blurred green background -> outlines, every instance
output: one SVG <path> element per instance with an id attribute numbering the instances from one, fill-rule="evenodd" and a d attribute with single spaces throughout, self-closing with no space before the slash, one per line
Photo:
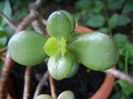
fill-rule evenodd
<path id="1" fill-rule="evenodd" d="M 50 14 L 51 13 L 56 10 L 60 10 L 61 9 L 66 10 L 73 14 L 77 23 L 77 25 L 81 25 L 90 28 L 94 30 L 103 32 L 108 34 L 113 37 L 119 49 L 119 60 L 117 64 L 118 69 L 131 75 L 133 75 L 133 0 L 42 0 L 42 4 L 38 10 L 42 16 L 46 19 L 47 19 Z M 11 20 L 13 24 L 17 26 L 25 16 L 27 16 L 29 12 L 28 6 L 30 3 L 36 1 L 34 0 L 4 0 L 0 1 L 0 11 L 4 14 Z M 116 79 L 114 83 L 114 86 L 111 94 L 108 99 L 133 99 L 133 85 L 130 84 L 124 81 Z M 2 17 L 0 17 L 0 50 L 5 47 L 6 47 L 8 41 L 11 36 L 13 35 L 14 31 L 11 27 L 10 28 Z M 0 53 L 0 73 L 2 68 L 4 61 L 3 57 L 5 56 L 5 53 Z M 26 28 L 31 28 L 30 26 Z"/>

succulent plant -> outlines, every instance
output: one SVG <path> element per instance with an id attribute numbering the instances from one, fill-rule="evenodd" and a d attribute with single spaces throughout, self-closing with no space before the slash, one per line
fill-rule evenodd
<path id="1" fill-rule="evenodd" d="M 48 57 L 49 55 L 48 64 L 48 70 L 51 76 L 56 79 L 59 80 L 66 78 L 72 77 L 73 76 L 77 73 L 79 66 L 78 60 L 80 63 L 84 65 L 88 68 L 95 70 L 105 70 L 115 65 L 118 59 L 118 51 L 116 46 L 113 40 L 107 35 L 103 33 L 95 31 L 91 32 L 83 33 L 78 31 L 74 31 L 75 27 L 75 21 L 74 19 L 69 12 L 62 10 L 59 11 L 56 11 L 51 14 L 48 19 L 47 24 L 47 30 L 50 36 L 49 37 L 45 36 L 42 35 L 32 31 L 21 31 L 21 32 L 14 35 L 10 40 L 8 44 L 8 48 L 11 56 L 14 60 L 20 64 L 27 65 L 25 66 L 30 66 L 38 64 Z"/>

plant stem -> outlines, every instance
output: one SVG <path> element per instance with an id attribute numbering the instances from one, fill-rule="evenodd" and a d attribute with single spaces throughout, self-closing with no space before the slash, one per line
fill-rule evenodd
<path id="1" fill-rule="evenodd" d="M 41 90 L 41 89 L 44 85 L 45 84 L 44 81 L 45 83 L 48 78 L 48 71 L 46 71 L 43 76 L 41 80 L 37 86 L 35 91 L 34 98 L 32 99 L 36 99 L 36 98 L 39 94 Z"/>
<path id="2" fill-rule="evenodd" d="M 7 47 L 0 49 L 0 54 L 7 51 Z"/>
<path id="3" fill-rule="evenodd" d="M 107 21 L 109 31 L 109 35 L 112 36 L 112 30 L 109 26 L 109 18 L 106 5 L 106 1 L 104 0 L 102 0 L 104 12 L 106 19 L 106 23 Z"/>
<path id="4" fill-rule="evenodd" d="M 54 85 L 54 80 L 49 73 L 49 79 L 51 91 L 51 94 L 53 99 L 57 99 L 56 92 L 55 83 Z"/>
<path id="5" fill-rule="evenodd" d="M 25 82 L 24 85 L 25 83 L 24 88 L 23 99 L 29 99 L 30 93 L 30 87 L 31 77 L 31 73 L 32 67 L 30 66 L 26 68 L 25 75 L 25 79 L 24 77 L 25 80 Z"/>
<path id="6" fill-rule="evenodd" d="M 9 76 L 9 72 L 14 63 L 14 62 L 11 58 L 8 51 L 7 51 L 4 65 L 2 71 L 0 82 L 0 99 L 5 99 L 6 97 L 6 93 L 5 95 L 7 81 Z"/>
<path id="7" fill-rule="evenodd" d="M 133 84 L 133 76 L 131 76 L 126 73 L 120 71 L 114 68 L 110 68 L 112 69 L 109 69 L 103 72 L 111 74 L 117 78 L 124 80 L 132 84 Z"/>
<path id="8" fill-rule="evenodd" d="M 125 60 L 125 72 L 128 73 L 128 59 L 129 55 L 128 51 L 126 51 Z"/>
<path id="9" fill-rule="evenodd" d="M 17 30 L 17 28 L 6 16 L 1 12 L 0 11 L 0 16 L 5 19 L 5 20 L 10 27 L 15 30 Z"/>
<path id="10" fill-rule="evenodd" d="M 39 17 L 38 15 L 38 18 L 35 18 L 37 19 L 32 22 L 32 25 L 35 31 L 41 34 L 47 35 L 46 34 L 45 28 L 46 26 L 42 23 L 42 19 L 40 15 L 39 14 L 38 12 Z M 30 11 L 33 11 L 37 13 L 36 11 L 32 10 Z"/>
<path id="11" fill-rule="evenodd" d="M 30 14 L 25 18 L 23 20 L 18 27 L 15 33 L 19 32 L 19 31 L 23 30 L 33 21 L 38 17 L 38 13 L 34 12 L 30 12 Z"/>

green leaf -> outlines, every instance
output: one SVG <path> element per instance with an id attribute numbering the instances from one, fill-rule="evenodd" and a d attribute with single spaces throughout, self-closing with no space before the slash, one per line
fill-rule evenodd
<path id="1" fill-rule="evenodd" d="M 61 12 L 65 14 L 68 18 L 71 24 L 71 32 L 73 32 L 75 28 L 75 20 L 73 16 L 68 12 L 64 10 L 60 10 Z"/>
<path id="2" fill-rule="evenodd" d="M 69 78 L 73 76 L 78 72 L 79 66 L 78 59 L 77 61 L 76 57 L 74 57 L 71 53 L 67 51 L 67 52 L 70 57 L 72 61 L 72 66 L 70 71 L 66 78 Z"/>
<path id="3" fill-rule="evenodd" d="M 59 11 L 56 11 L 51 14 L 48 19 L 47 24 L 47 28 L 49 35 L 55 37 L 59 42 L 61 39 L 61 37 L 64 37 L 66 41 L 67 37 L 68 38 L 72 31 L 73 25 L 72 23 L 75 23 L 73 22 L 69 22 L 73 20 L 72 19 L 68 17 L 69 16 L 61 11 L 63 10 Z M 74 19 L 73 21 L 75 21 Z"/>
<path id="4" fill-rule="evenodd" d="M 0 17 L 0 27 L 2 23 L 2 17 Z"/>
<path id="5" fill-rule="evenodd" d="M 3 14 L 7 16 L 10 20 L 12 16 L 12 10 L 9 0 L 6 0 L 4 6 L 3 10 Z M 4 19 L 2 22 L 2 25 L 5 25 L 6 23 Z"/>
<path id="6" fill-rule="evenodd" d="M 133 0 L 127 0 L 122 11 L 123 14 L 130 13 L 132 10 L 133 12 Z"/>
<path id="7" fill-rule="evenodd" d="M 123 80 L 120 80 L 118 81 L 122 89 L 122 90 L 125 94 L 127 96 L 131 95 L 133 91 L 133 85 Z"/>
<path id="8" fill-rule="evenodd" d="M 67 45 L 65 40 L 63 36 L 61 39 L 61 53 L 63 57 L 67 49 Z"/>
<path id="9" fill-rule="evenodd" d="M 11 37 L 11 38 L 8 43 L 8 48 L 11 58 L 18 63 L 26 66 L 31 66 L 39 64 L 44 61 L 44 59 L 48 58 L 47 57 L 47 54 L 44 52 L 43 47 L 46 41 L 47 41 L 47 37 L 40 34 L 36 32 L 29 30 L 24 30 L 26 31 L 22 31 L 18 33 L 17 33 Z"/>
<path id="10" fill-rule="evenodd" d="M 94 13 L 99 13 L 103 10 L 102 9 L 103 6 L 101 1 L 96 0 L 95 3 L 94 7 L 92 9 Z"/>
<path id="11" fill-rule="evenodd" d="M 25 7 L 21 8 L 18 12 L 17 10 L 16 15 L 17 19 L 21 19 L 23 17 L 27 16 L 29 12 L 29 9 L 27 8 L 23 8 Z M 23 14 L 22 15 L 22 13 L 23 13 Z"/>
<path id="12" fill-rule="evenodd" d="M 119 58 L 118 65 L 118 69 L 124 72 L 125 68 L 125 66 L 124 62 L 120 59 Z"/>
<path id="13" fill-rule="evenodd" d="M 109 20 L 109 27 L 112 29 L 114 29 L 118 23 L 119 22 L 118 19 L 119 18 L 118 14 L 113 14 Z"/>
<path id="14" fill-rule="evenodd" d="M 57 98 L 58 99 L 75 99 L 74 93 L 72 91 L 68 90 L 66 91 L 64 91 L 60 94 L 59 95 Z"/>
<path id="15" fill-rule="evenodd" d="M 105 33 L 108 33 L 108 28 L 100 28 L 98 31 Z"/>
<path id="16" fill-rule="evenodd" d="M 7 37 L 3 37 L 1 38 L 0 39 L 0 48 L 2 48 L 6 46 L 7 41 Z"/>
<path id="17" fill-rule="evenodd" d="M 77 58 L 78 58 L 79 61 L 87 67 L 94 70 L 102 70 L 110 68 L 114 65 L 115 65 L 118 59 L 118 52 L 116 47 L 112 39 L 107 35 L 99 32 L 94 31 L 92 32 L 88 32 L 79 36 L 74 40 L 68 44 L 68 48 L 73 55 Z"/>
<path id="18" fill-rule="evenodd" d="M 113 10 L 121 8 L 122 4 L 123 4 L 124 0 L 106 0 L 107 2 L 107 8 Z"/>
<path id="19" fill-rule="evenodd" d="M 110 99 L 121 99 L 123 93 L 120 91 L 118 91 L 118 92 L 113 95 L 112 95 Z"/>
<path id="20" fill-rule="evenodd" d="M 47 54 L 49 56 L 54 56 L 57 52 L 60 46 L 56 38 L 54 37 L 50 37 L 46 42 L 44 46 L 44 50 Z"/>
<path id="21" fill-rule="evenodd" d="M 128 41 L 128 37 L 124 34 L 116 33 L 113 37 L 116 42 L 119 43 L 117 42 L 125 43 L 123 42 Z"/>
<path id="22" fill-rule="evenodd" d="M 120 26 L 125 25 L 131 22 L 131 19 L 128 17 L 123 15 L 119 15 L 118 20 L 118 25 Z"/>
<path id="23" fill-rule="evenodd" d="M 0 38 L 3 37 L 7 36 L 6 32 L 2 30 L 0 30 Z"/>
<path id="24" fill-rule="evenodd" d="M 132 52 L 129 58 L 129 63 L 133 65 L 133 54 Z"/>
<path id="25" fill-rule="evenodd" d="M 56 79 L 59 80 L 64 79 L 68 74 L 71 68 L 72 64 L 71 58 L 70 57 L 67 53 L 63 56 L 62 56 L 60 51 L 59 51 L 54 55 L 56 56 L 50 56 L 49 60 L 48 61 L 48 70 L 51 76 Z"/>
<path id="26" fill-rule="evenodd" d="M 104 16 L 100 15 L 91 15 L 93 16 L 89 17 L 86 23 L 88 25 L 92 27 L 100 27 L 104 25 L 105 21 L 105 20 Z"/>
<path id="27" fill-rule="evenodd" d="M 14 31 L 10 26 L 6 25 L 8 26 L 4 26 L 4 31 L 5 31 L 8 38 L 9 39 L 14 33 Z"/>
<path id="28" fill-rule="evenodd" d="M 75 7 L 81 10 L 86 10 L 91 8 L 92 4 L 91 0 L 80 0 L 75 3 Z"/>

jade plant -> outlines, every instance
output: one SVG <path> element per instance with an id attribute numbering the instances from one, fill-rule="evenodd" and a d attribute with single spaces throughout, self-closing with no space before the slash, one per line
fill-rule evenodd
<path id="1" fill-rule="evenodd" d="M 20 64 L 27 66 L 31 66 L 36 65 L 42 62 L 47 58 L 48 58 L 48 70 L 50 74 L 54 79 L 59 80 L 66 78 L 69 78 L 73 76 L 77 73 L 79 66 L 79 62 L 88 68 L 99 71 L 108 69 L 115 65 L 118 59 L 118 51 L 116 46 L 112 38 L 105 34 L 97 31 L 95 31 L 84 33 L 81 31 L 75 31 L 75 20 L 69 12 L 63 10 L 59 10 L 52 13 L 49 17 L 47 21 L 47 25 L 46 28 L 49 35 L 50 36 L 43 35 L 33 31 L 29 30 L 25 30 L 18 33 L 11 37 L 8 44 L 9 53 L 13 60 Z"/>

